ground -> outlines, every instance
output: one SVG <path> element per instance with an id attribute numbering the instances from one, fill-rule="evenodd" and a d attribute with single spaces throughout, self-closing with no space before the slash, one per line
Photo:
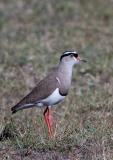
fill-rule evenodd
<path id="1" fill-rule="evenodd" d="M 113 0 L 109 0 L 105 1 L 101 0 L 92 0 L 88 1 L 80 0 L 44 0 L 41 1 L 37 0 L 9 0 L 1 0 L 0 3 L 0 86 L 1 90 L 0 95 L 0 160 L 18 160 L 22 159 L 27 160 L 33 160 L 37 159 L 42 160 L 108 160 L 113 160 L 113 76 Z M 73 72 L 72 86 L 68 95 L 64 102 L 53 108 L 52 113 L 52 118 L 54 133 L 54 138 L 50 140 L 47 135 L 47 130 L 43 121 L 43 110 L 34 108 L 29 110 L 21 111 L 14 115 L 11 114 L 11 107 L 14 105 L 34 87 L 48 72 L 48 70 L 58 64 L 60 55 L 66 50 L 77 50 L 81 56 L 87 59 L 87 64 L 81 64 L 74 67 Z"/>

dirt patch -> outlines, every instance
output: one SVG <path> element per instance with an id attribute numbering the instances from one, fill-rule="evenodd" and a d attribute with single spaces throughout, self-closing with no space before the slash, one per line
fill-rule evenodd
<path id="1" fill-rule="evenodd" d="M 28 150 L 30 151 L 10 151 L 10 153 L 7 152 L 7 155 L 5 150 L 4 153 L 2 151 L 2 159 L 6 159 L 17 160 L 69 160 L 69 155 L 66 155 L 65 153 L 65 155 L 61 153 L 59 153 L 55 151 L 41 152 L 42 151 L 37 152 L 39 151 L 32 151 Z"/>
<path id="2" fill-rule="evenodd" d="M 112 159 L 113 155 L 113 151 L 112 149 L 106 150 L 104 146 L 99 143 L 94 139 L 88 139 L 83 143 L 79 145 L 74 146 L 71 150 L 65 150 L 61 152 L 53 150 L 49 151 L 50 150 L 34 150 L 30 148 L 26 149 L 17 150 L 9 149 L 8 148 L 0 151 L 0 160 L 6 159 L 17 160 L 94 160 L 98 157 L 99 160 L 101 157 L 109 159 L 109 160 Z"/>

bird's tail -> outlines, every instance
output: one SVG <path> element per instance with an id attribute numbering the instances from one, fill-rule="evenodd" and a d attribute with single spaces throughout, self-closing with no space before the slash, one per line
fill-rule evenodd
<path id="1" fill-rule="evenodd" d="M 30 108 L 34 106 L 34 104 L 28 104 L 20 105 L 18 104 L 16 105 L 11 108 L 12 114 L 16 113 L 17 111 L 25 109 Z"/>

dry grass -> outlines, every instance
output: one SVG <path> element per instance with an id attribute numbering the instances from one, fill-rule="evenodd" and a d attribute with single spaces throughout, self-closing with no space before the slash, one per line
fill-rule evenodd
<path id="1" fill-rule="evenodd" d="M 95 160 L 111 160 L 113 157 L 113 95 L 113 78 L 112 74 L 113 70 L 113 23 L 112 19 L 113 15 L 113 0 L 104 1 L 100 0 L 91 1 L 75 0 L 68 1 L 63 0 L 61 1 L 49 0 L 45 1 L 31 0 L 17 0 L 4 1 L 0 0 L 0 86 L 1 90 L 0 95 L 1 102 L 0 113 L 0 133 L 3 133 L 4 138 L 0 143 L 0 158 L 3 159 L 27 159 L 50 159 Z M 88 64 L 78 66 L 74 67 L 72 88 L 69 95 L 63 103 L 59 105 L 59 107 L 53 109 L 52 116 L 53 122 L 53 126 L 55 133 L 55 138 L 51 140 L 48 140 L 47 135 L 47 131 L 43 122 L 43 111 L 39 109 L 32 109 L 19 112 L 13 116 L 11 114 L 10 108 L 32 89 L 39 80 L 47 74 L 49 68 L 53 67 L 59 61 L 59 57 L 63 51 L 72 49 L 79 50 L 82 56 L 87 58 Z M 58 123 L 56 124 L 56 118 Z"/>

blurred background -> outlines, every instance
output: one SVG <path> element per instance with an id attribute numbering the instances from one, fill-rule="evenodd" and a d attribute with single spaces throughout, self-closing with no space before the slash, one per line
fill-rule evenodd
<path id="1" fill-rule="evenodd" d="M 10 159 L 18 159 L 30 152 L 27 156 L 32 156 L 34 149 L 38 150 L 37 157 L 43 152 L 45 159 L 48 159 L 48 152 L 49 154 L 49 158 L 53 160 L 55 157 L 65 159 L 65 157 L 71 158 L 76 158 L 79 160 L 103 160 L 111 160 L 113 157 L 113 87 L 113 7 L 113 0 L 109 0 L 105 1 L 101 0 L 69 0 L 44 0 L 40 1 L 38 0 L 0 0 L 0 91 L 0 135 L 2 135 L 0 143 L 0 155 L 1 159 L 9 158 Z M 11 114 L 10 108 L 15 104 L 33 88 L 47 73 L 49 69 L 58 64 L 61 54 L 67 50 L 77 50 L 81 56 L 87 59 L 88 63 L 76 66 L 73 71 L 73 76 L 72 87 L 69 95 L 64 102 L 54 109 L 52 114 L 53 124 L 55 135 L 54 141 L 48 140 L 47 135 L 47 131 L 43 122 L 43 111 L 39 109 L 31 109 L 19 112 L 13 116 Z M 57 117 L 58 120 L 56 124 L 56 121 L 53 117 Z"/>

